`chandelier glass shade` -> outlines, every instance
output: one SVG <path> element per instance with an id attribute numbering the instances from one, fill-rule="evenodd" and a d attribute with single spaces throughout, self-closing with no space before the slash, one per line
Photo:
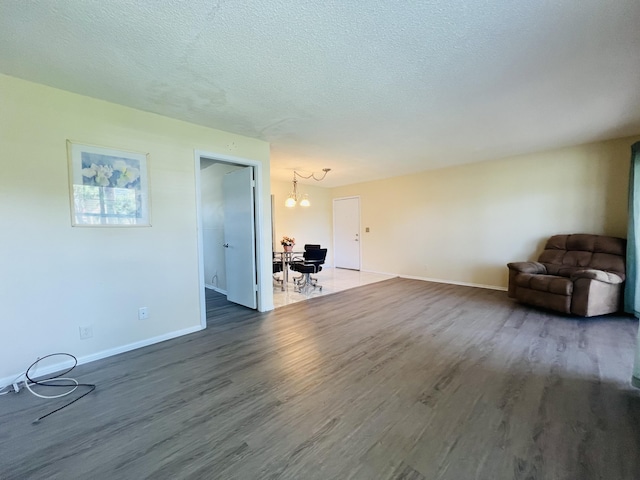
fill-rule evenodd
<path id="1" fill-rule="evenodd" d="M 295 194 L 290 194 L 286 200 L 285 202 L 285 206 L 291 208 L 296 206 L 297 202 Z"/>

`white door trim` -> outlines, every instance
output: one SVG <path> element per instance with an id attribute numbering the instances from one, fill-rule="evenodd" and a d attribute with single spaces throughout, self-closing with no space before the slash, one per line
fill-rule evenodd
<path id="1" fill-rule="evenodd" d="M 204 268 L 204 246 L 202 220 L 201 189 L 201 174 L 200 170 L 201 158 L 232 164 L 244 166 L 250 166 L 254 168 L 255 193 L 255 224 L 256 246 L 257 290 L 257 297 L 258 311 L 263 312 L 273 310 L 273 300 L 272 293 L 264 284 L 268 280 L 268 287 L 271 287 L 271 278 L 272 272 L 265 269 L 265 258 L 271 263 L 272 252 L 265 252 L 263 248 L 264 240 L 264 203 L 262 199 L 263 186 L 263 167 L 262 162 L 245 158 L 194 149 L 195 169 L 195 182 L 197 229 L 197 242 L 200 306 L 201 327 L 206 329 L 206 301 L 204 291 L 205 287 Z"/>
<path id="2" fill-rule="evenodd" d="M 352 195 L 354 196 L 338 197 L 334 198 L 332 203 L 333 237 L 334 266 L 335 267 L 336 238 L 335 211 L 335 203 L 336 201 L 352 199 L 358 199 L 358 223 L 359 263 L 359 271 L 362 271 L 362 245 L 361 212 L 362 204 L 360 195 Z"/>

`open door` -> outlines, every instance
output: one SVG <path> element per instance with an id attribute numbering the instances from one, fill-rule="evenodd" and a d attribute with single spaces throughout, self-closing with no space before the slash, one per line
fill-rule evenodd
<path id="1" fill-rule="evenodd" d="M 231 301 L 253 309 L 257 308 L 256 250 L 255 232 L 254 191 L 253 167 L 247 167 L 225 174 L 223 181 L 224 209 L 224 237 L 227 289 L 227 299 Z"/>

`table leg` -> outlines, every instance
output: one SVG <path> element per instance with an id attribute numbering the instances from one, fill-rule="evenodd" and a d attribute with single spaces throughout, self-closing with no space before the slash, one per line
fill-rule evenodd
<path id="1" fill-rule="evenodd" d="M 283 271 L 282 292 L 283 291 L 285 290 L 285 285 L 287 284 L 288 280 L 288 270 L 287 265 L 285 259 L 286 255 L 283 251 L 281 254 L 280 252 L 281 258 L 281 260 Z"/>

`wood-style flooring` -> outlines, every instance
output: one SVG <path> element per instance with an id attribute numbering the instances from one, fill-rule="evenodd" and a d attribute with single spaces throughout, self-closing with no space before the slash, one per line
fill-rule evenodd
<path id="1" fill-rule="evenodd" d="M 208 301 L 209 329 L 193 334 L 75 368 L 71 375 L 79 380 L 98 384 L 95 392 L 35 425 L 31 420 L 63 403 L 42 400 L 25 393 L 0 396 L 0 479 L 476 479 L 622 480 L 640 478 L 640 391 L 630 387 L 637 321 L 624 315 L 583 319 L 527 308 L 508 299 L 505 292 L 401 279 L 394 279 L 286 306 L 264 315 L 213 297 Z"/>

